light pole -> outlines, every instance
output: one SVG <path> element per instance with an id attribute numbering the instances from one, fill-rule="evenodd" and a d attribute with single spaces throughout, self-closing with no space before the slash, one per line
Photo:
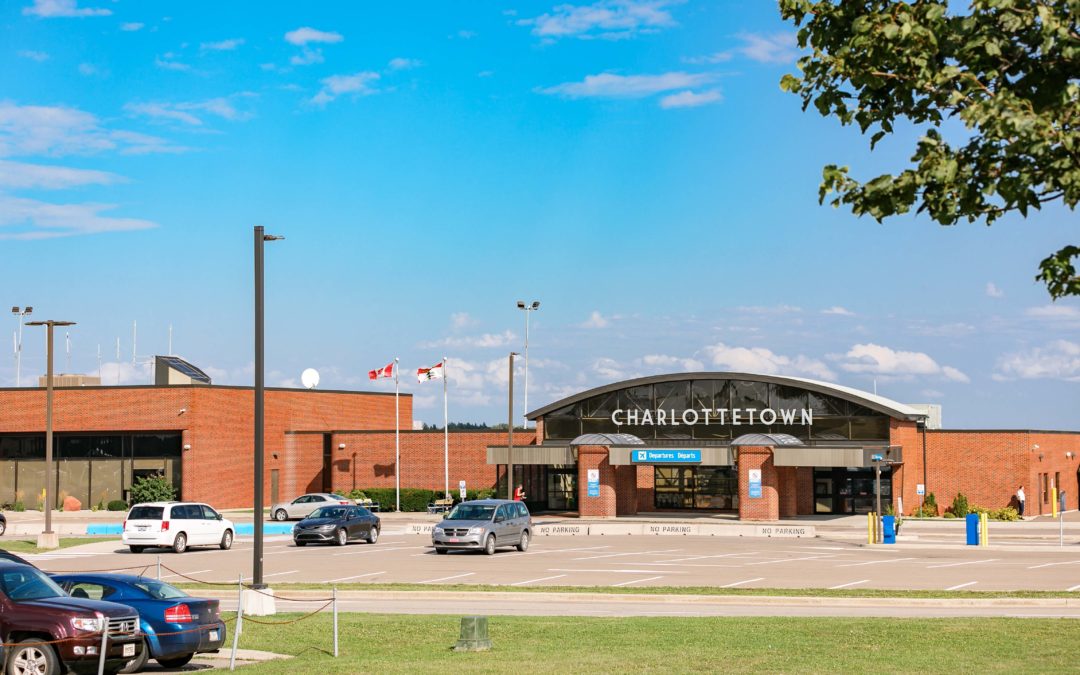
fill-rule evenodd
<path id="1" fill-rule="evenodd" d="M 253 573 L 252 587 L 256 589 L 266 588 L 263 582 L 263 528 L 264 426 L 264 264 L 264 242 L 284 239 L 284 237 L 264 234 L 263 226 L 254 226 L 255 343 L 254 428 L 254 528 Z"/>
<path id="2" fill-rule="evenodd" d="M 524 405 L 523 417 L 524 419 L 524 428 L 528 430 L 528 420 L 527 416 L 528 410 L 528 351 L 529 319 L 530 313 L 539 309 L 540 305 L 540 301 L 534 301 L 527 305 L 524 301 L 518 300 L 517 305 L 518 309 L 525 311 L 526 320 L 525 341 L 525 348 L 524 352 L 525 362 Z"/>
<path id="3" fill-rule="evenodd" d="M 30 305 L 23 308 L 16 306 L 12 306 L 12 314 L 18 317 L 18 334 L 15 347 L 16 365 L 16 387 L 21 386 L 21 362 L 22 340 L 22 328 L 26 317 L 32 314 L 33 309 Z"/>
<path id="4" fill-rule="evenodd" d="M 46 326 L 47 330 L 46 416 L 46 426 L 45 457 L 46 463 L 44 500 L 45 518 L 45 530 L 38 536 L 38 548 L 59 548 L 58 535 L 52 531 L 51 522 L 53 492 L 52 487 L 55 482 L 53 458 L 53 341 L 55 326 L 73 326 L 76 322 L 50 320 L 29 322 L 25 325 L 34 326 Z"/>
<path id="5" fill-rule="evenodd" d="M 507 467 L 507 499 L 512 500 L 514 496 L 513 473 L 513 392 L 514 370 L 514 357 L 519 354 L 516 352 L 509 352 L 508 404 L 508 434 Z"/>

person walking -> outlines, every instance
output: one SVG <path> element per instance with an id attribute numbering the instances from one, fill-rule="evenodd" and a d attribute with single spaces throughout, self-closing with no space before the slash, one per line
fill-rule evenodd
<path id="1" fill-rule="evenodd" d="M 525 501 L 525 495 L 523 485 L 519 484 L 514 492 L 514 501 Z"/>
<path id="2" fill-rule="evenodd" d="M 1022 485 L 1018 489 L 1016 495 L 1018 503 L 1019 509 L 1019 515 L 1021 518 L 1024 516 L 1025 508 L 1025 502 L 1026 498 L 1023 486 Z"/>

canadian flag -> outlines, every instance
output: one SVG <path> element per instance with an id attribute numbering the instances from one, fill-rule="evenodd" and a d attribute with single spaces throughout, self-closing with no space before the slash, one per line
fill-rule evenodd
<path id="1" fill-rule="evenodd" d="M 392 362 L 383 367 L 369 371 L 368 375 L 370 380 L 376 380 L 380 378 L 392 378 L 394 375 L 394 362 Z"/>
<path id="2" fill-rule="evenodd" d="M 429 368 L 419 368 L 417 371 L 418 382 L 422 382 L 434 379 L 441 379 L 444 377 L 444 373 L 443 369 L 444 365 L 442 362 Z"/>

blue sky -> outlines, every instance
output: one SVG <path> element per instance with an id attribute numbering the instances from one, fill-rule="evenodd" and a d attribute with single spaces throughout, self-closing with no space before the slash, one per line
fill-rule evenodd
<path id="1" fill-rule="evenodd" d="M 897 218 L 882 225 L 816 204 L 821 166 L 835 161 L 864 179 L 903 165 L 918 131 L 905 128 L 871 154 L 858 132 L 809 112 L 777 86 L 797 58 L 791 26 L 780 23 L 775 5 L 758 0 L 475 3 L 248 3 L 18 0 L 0 6 L 0 236 L 7 305 L 34 305 L 36 318 L 72 319 L 70 370 L 97 373 L 108 383 L 148 383 L 147 356 L 173 349 L 228 385 L 252 383 L 252 225 L 288 237 L 267 247 L 267 382 L 296 387 L 303 368 L 319 369 L 322 388 L 389 389 L 393 384 L 367 382 L 366 372 L 400 356 L 404 390 L 416 394 L 416 419 L 442 422 L 439 383 L 416 384 L 407 371 L 449 358 L 452 420 L 504 422 L 507 352 L 523 350 L 524 318 L 514 301 L 540 299 L 530 327 L 530 409 L 591 386 L 638 375 L 689 370 L 743 370 L 814 377 L 878 392 L 903 402 L 941 402 L 947 427 L 1080 428 L 1080 302 L 1051 302 L 1033 278 L 1039 259 L 1076 239 L 1076 213 L 1051 208 L 1029 219 L 943 228 L 922 217 Z M 44 368 L 42 329 L 26 328 L 21 384 L 34 381 Z M 0 359 L 0 386 L 15 385 L 14 358 Z M 132 325 L 138 321 L 137 356 L 132 364 Z M 63 338 L 56 367 L 68 370 Z"/>

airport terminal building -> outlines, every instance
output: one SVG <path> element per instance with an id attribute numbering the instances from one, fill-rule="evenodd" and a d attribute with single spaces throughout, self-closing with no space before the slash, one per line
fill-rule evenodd
<path id="1" fill-rule="evenodd" d="M 508 461 L 514 464 L 514 484 L 522 483 L 531 509 L 588 517 L 614 517 L 655 512 L 725 513 L 746 520 L 868 512 L 875 505 L 875 469 L 881 467 L 881 501 L 907 513 L 920 505 L 922 491 L 932 492 L 943 509 L 962 491 L 972 504 L 996 509 L 1010 504 L 1019 485 L 1026 486 L 1028 515 L 1050 512 L 1050 487 L 1064 489 L 1069 510 L 1080 504 L 1080 432 L 1033 430 L 953 430 L 941 428 L 932 412 L 851 388 L 806 379 L 749 373 L 705 372 L 655 376 L 614 383 L 585 391 L 528 413 L 536 429 L 516 431 L 511 449 L 505 431 L 450 431 L 445 465 L 443 431 L 412 431 L 412 396 L 400 396 L 400 465 L 396 462 L 394 394 L 267 388 L 264 491 L 269 502 L 290 499 L 305 492 L 393 487 L 399 474 L 402 487 L 442 490 L 447 478 L 455 496 L 461 480 L 471 489 L 495 489 L 505 495 Z M 250 507 L 253 493 L 253 390 L 249 387 L 218 386 L 197 377 L 177 377 L 185 362 L 161 370 L 156 385 L 57 387 L 54 408 L 55 496 L 75 496 L 85 508 L 128 496 L 138 477 L 153 474 L 167 476 L 182 499 L 208 502 L 220 508 Z M 20 502 L 36 509 L 44 483 L 45 390 L 39 387 L 0 389 L 0 506 Z"/>

